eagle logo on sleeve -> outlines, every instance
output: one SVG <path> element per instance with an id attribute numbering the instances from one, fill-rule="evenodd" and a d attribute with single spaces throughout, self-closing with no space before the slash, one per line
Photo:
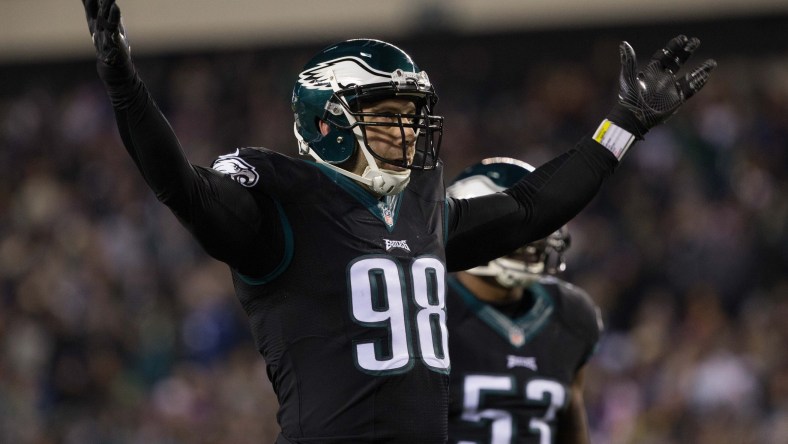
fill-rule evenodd
<path id="1" fill-rule="evenodd" d="M 227 175 L 240 184 L 246 187 L 252 187 L 258 183 L 259 175 L 255 168 L 239 156 L 239 150 L 236 150 L 234 153 L 220 156 L 212 163 L 212 169 Z"/>

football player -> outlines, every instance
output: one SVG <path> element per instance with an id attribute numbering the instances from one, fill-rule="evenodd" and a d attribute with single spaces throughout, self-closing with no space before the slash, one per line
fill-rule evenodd
<path id="1" fill-rule="evenodd" d="M 439 156 L 443 119 L 434 113 L 437 97 L 430 79 L 405 52 L 393 45 L 372 39 L 348 40 L 325 48 L 307 62 L 296 81 L 291 100 L 299 153 L 312 159 L 294 158 L 263 148 L 242 148 L 218 158 L 210 169 L 190 163 L 173 131 L 135 69 L 118 7 L 113 0 L 83 0 L 97 59 L 97 69 L 110 98 L 123 144 L 156 197 L 168 206 L 211 256 L 229 265 L 239 301 L 247 313 L 256 345 L 264 358 L 279 404 L 280 443 L 412 442 L 439 443 L 447 440 L 449 351 L 446 330 L 446 272 L 478 265 L 552 232 L 580 211 L 591 199 L 632 142 L 673 113 L 704 84 L 714 64 L 711 60 L 680 79 L 673 74 L 698 46 L 697 40 L 678 36 L 642 71 L 637 71 L 632 48 L 623 43 L 625 59 L 621 96 L 594 136 L 582 139 L 575 148 L 547 163 L 506 192 L 477 199 L 446 199 Z"/>
<path id="2" fill-rule="evenodd" d="M 569 248 L 570 238 L 565 226 L 548 236 L 483 265 L 451 275 L 448 279 L 447 305 L 451 308 L 448 324 L 452 362 L 449 419 L 450 443 L 529 444 L 566 443 L 585 444 L 589 442 L 585 408 L 583 402 L 583 368 L 596 346 L 602 327 L 598 308 L 583 290 L 553 276 L 565 268 L 564 253 Z M 510 158 L 490 158 L 464 170 L 447 190 L 449 197 L 469 198 L 501 192 L 534 170 L 529 164 Z"/>

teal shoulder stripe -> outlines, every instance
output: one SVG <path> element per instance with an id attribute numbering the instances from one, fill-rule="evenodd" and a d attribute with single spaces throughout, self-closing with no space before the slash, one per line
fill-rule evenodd
<path id="1" fill-rule="evenodd" d="M 494 331 L 502 337 L 509 341 L 512 346 L 519 348 L 528 343 L 546 326 L 554 310 L 554 302 L 546 290 L 538 283 L 530 286 L 535 298 L 533 307 L 523 316 L 514 321 L 490 305 L 478 299 L 461 283 L 453 277 L 449 277 L 448 281 L 450 285 L 464 301 L 468 307 L 478 318 L 489 326 Z"/>
<path id="2" fill-rule="evenodd" d="M 445 246 L 448 240 L 448 229 L 449 209 L 448 198 L 445 198 L 444 202 L 443 223 L 443 234 L 444 244 Z"/>
<path id="3" fill-rule="evenodd" d="M 279 201 L 274 200 L 277 210 L 283 231 L 285 244 L 284 255 L 278 266 L 270 273 L 260 278 L 255 278 L 242 274 L 236 270 L 237 274 L 242 281 L 250 285 L 260 285 L 268 283 L 280 275 L 290 264 L 293 256 L 294 248 L 294 241 L 292 232 L 292 228 L 282 207 Z"/>
<path id="4" fill-rule="evenodd" d="M 448 283 L 452 288 L 462 298 L 466 304 L 473 312 L 477 312 L 483 309 L 486 305 L 472 294 L 455 276 L 451 275 L 447 279 Z"/>
<path id="5" fill-rule="evenodd" d="M 368 208 L 375 208 L 377 205 L 377 199 L 364 189 L 360 184 L 322 164 L 316 163 L 315 165 L 326 175 L 346 191 Z"/>
<path id="6" fill-rule="evenodd" d="M 548 291 L 538 282 L 531 285 L 529 288 L 534 296 L 534 304 L 528 313 L 516 320 L 516 324 L 522 328 L 528 340 L 539 333 L 548 323 L 554 312 L 554 302 Z"/>

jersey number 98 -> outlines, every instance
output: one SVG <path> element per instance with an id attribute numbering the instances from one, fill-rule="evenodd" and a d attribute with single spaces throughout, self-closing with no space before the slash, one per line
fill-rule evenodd
<path id="1" fill-rule="evenodd" d="M 354 321 L 362 326 L 383 329 L 386 333 L 385 337 L 357 342 L 354 347 L 356 365 L 363 371 L 374 374 L 400 373 L 409 370 L 414 365 L 414 359 L 420 358 L 432 370 L 447 372 L 450 366 L 445 307 L 445 266 L 435 257 L 418 257 L 410 265 L 411 283 L 407 281 L 398 261 L 386 256 L 364 257 L 352 263 L 348 271 L 351 296 L 351 313 Z M 416 322 L 417 339 L 413 341 L 410 322 Z M 410 306 L 407 288 L 412 288 L 414 307 Z"/>

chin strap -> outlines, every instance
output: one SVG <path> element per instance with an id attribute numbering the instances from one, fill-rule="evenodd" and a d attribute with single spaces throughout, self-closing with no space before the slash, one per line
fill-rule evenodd
<path id="1" fill-rule="evenodd" d="M 540 280 L 545 265 L 540 263 L 532 264 L 528 264 L 506 258 L 499 258 L 489 262 L 487 265 L 479 266 L 466 271 L 477 276 L 495 277 L 496 281 L 503 287 L 508 288 L 521 287 L 525 288 Z"/>
<path id="2" fill-rule="evenodd" d="M 317 162 L 327 167 L 332 170 L 366 186 L 374 193 L 380 196 L 394 195 L 398 194 L 405 189 L 409 182 L 411 170 L 396 171 L 379 168 L 370 154 L 363 147 L 361 150 L 367 161 L 368 165 L 361 176 L 332 164 L 324 161 L 308 144 L 299 133 L 296 126 L 294 124 L 294 133 L 298 143 L 300 155 L 309 155 Z"/>

